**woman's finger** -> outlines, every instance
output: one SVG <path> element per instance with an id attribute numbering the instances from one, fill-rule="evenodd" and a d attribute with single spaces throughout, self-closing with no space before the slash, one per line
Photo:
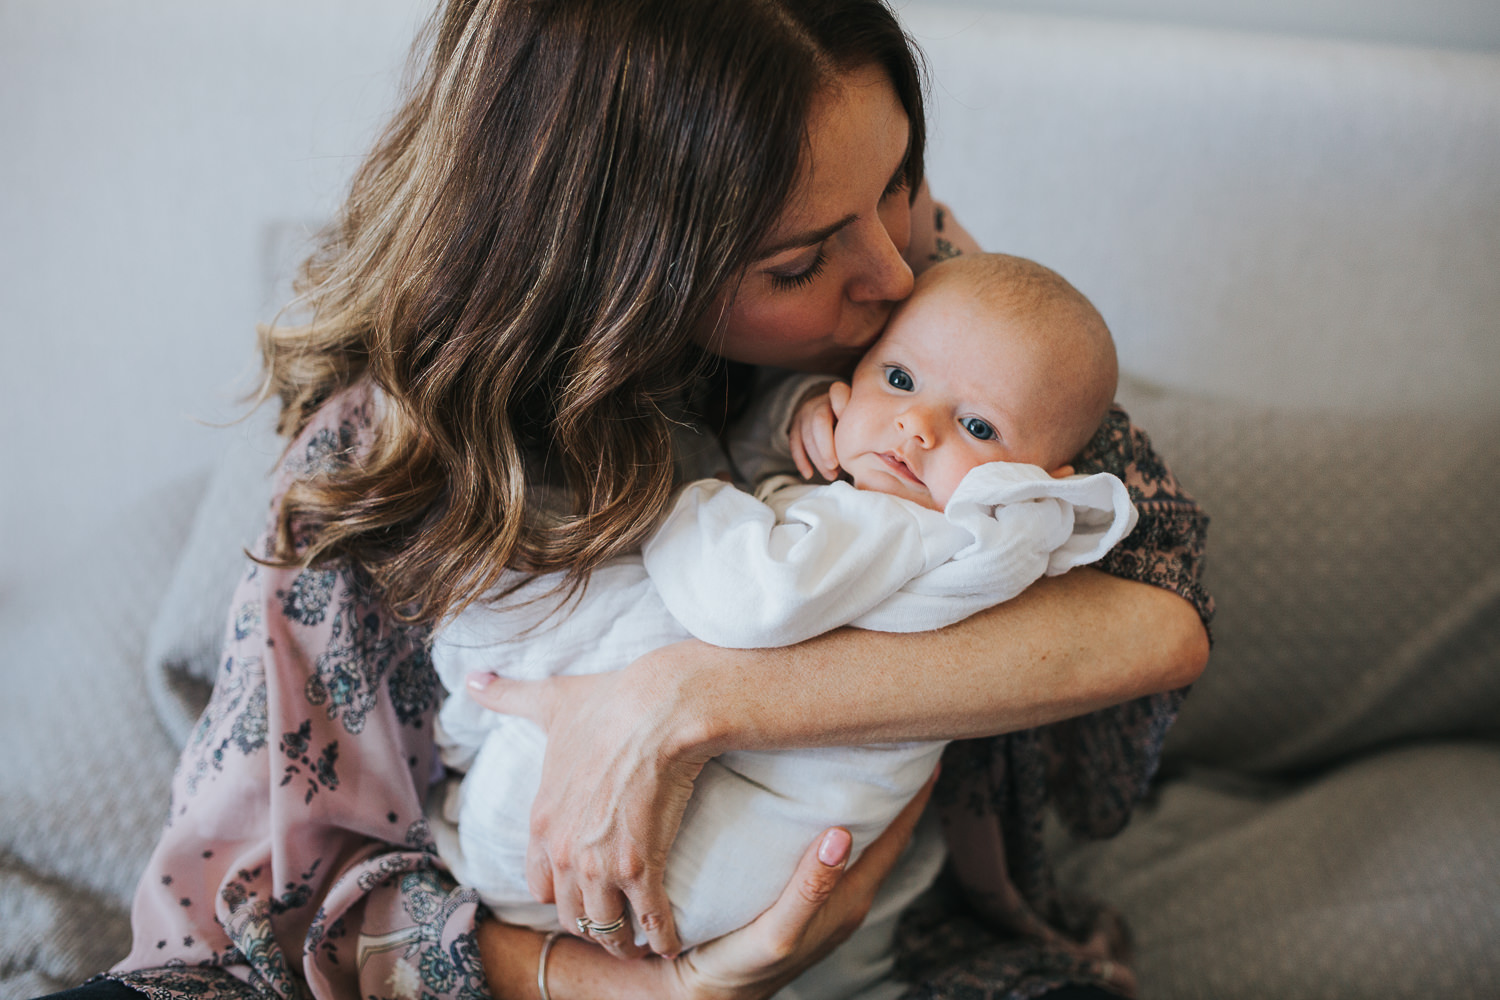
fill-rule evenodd
<path id="1" fill-rule="evenodd" d="M 483 708 L 502 714 L 526 718 L 546 728 L 552 716 L 554 679 L 520 680 L 500 677 L 492 673 L 477 672 L 468 674 L 465 680 L 468 696 Z"/>
<path id="2" fill-rule="evenodd" d="M 589 921 L 587 935 L 617 958 L 637 958 L 644 952 L 644 948 L 634 944 L 634 929 L 630 917 L 625 896 L 617 891 L 599 891 L 586 883 L 583 888 L 582 897 L 583 916 Z"/>
<path id="3" fill-rule="evenodd" d="M 557 918 L 563 930 L 577 936 L 588 938 L 578 924 L 579 919 L 587 916 L 581 891 L 575 882 L 559 880 L 555 882 L 556 889 L 554 901 L 557 909 Z"/>
<path id="4" fill-rule="evenodd" d="M 681 940 L 677 933 L 670 903 L 659 879 L 650 883 L 641 881 L 626 890 L 635 919 L 647 936 L 647 944 L 652 952 L 665 956 L 674 956 L 681 951 Z"/>
<path id="5" fill-rule="evenodd" d="M 771 950 L 779 956 L 791 953 L 809 925 L 822 909 L 843 877 L 852 845 L 852 837 L 843 827 L 829 830 L 804 852 L 791 879 L 776 901 L 756 922 L 769 937 Z"/>
<path id="6" fill-rule="evenodd" d="M 537 846 L 534 838 L 529 841 L 525 864 L 525 872 L 529 891 L 536 900 L 543 903 L 552 903 L 557 901 L 553 867 L 550 859 L 544 850 Z"/>

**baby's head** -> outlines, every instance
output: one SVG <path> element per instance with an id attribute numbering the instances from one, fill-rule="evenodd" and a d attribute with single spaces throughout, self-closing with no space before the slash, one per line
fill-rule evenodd
<path id="1" fill-rule="evenodd" d="M 1079 453 L 1099 427 L 1113 399 L 1117 380 L 1116 356 L 1109 329 L 1089 301 L 1055 272 L 1026 259 L 996 254 L 963 255 L 933 266 L 918 277 L 914 292 L 893 314 L 884 332 L 859 363 L 848 387 L 837 386 L 829 393 L 837 421 L 834 442 L 839 464 L 858 487 L 902 496 L 941 511 L 967 471 L 992 461 L 1024 462 L 1055 474 Z"/>

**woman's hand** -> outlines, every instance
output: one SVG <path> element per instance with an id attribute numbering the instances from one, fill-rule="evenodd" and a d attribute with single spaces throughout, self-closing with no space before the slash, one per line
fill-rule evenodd
<path id="1" fill-rule="evenodd" d="M 905 848 L 932 790 L 931 780 L 846 872 L 850 843 L 848 832 L 838 828 L 827 831 L 806 851 L 778 900 L 750 924 L 671 960 L 653 957 L 621 962 L 587 942 L 565 938 L 559 941 L 548 961 L 549 992 L 560 998 L 644 997 L 654 1000 L 765 1000 L 842 943 L 861 924 L 881 886 Z M 498 1000 L 534 996 L 540 945 L 537 933 L 487 920 L 479 925 L 479 945 L 491 991 Z"/>
<path id="2" fill-rule="evenodd" d="M 689 951 L 667 967 L 675 995 L 696 1000 L 757 1000 L 774 994 L 848 938 L 861 925 L 879 889 L 907 845 L 935 784 L 936 773 L 846 873 L 844 869 L 850 845 L 849 833 L 841 829 L 830 830 L 804 854 L 791 880 L 774 905 L 745 927 Z"/>
<path id="3" fill-rule="evenodd" d="M 470 696 L 484 708 L 533 720 L 547 731 L 547 743 L 539 793 L 533 805 L 527 861 L 527 881 L 536 899 L 557 904 L 560 923 L 571 931 L 579 917 L 607 925 L 630 912 L 645 930 L 651 951 L 674 956 L 681 948 L 663 886 L 664 865 L 696 778 L 710 754 L 693 750 L 679 731 L 682 719 L 670 670 L 651 669 L 657 657 L 611 673 L 521 682 L 478 673 L 469 679 Z M 641 955 L 628 920 L 620 932 L 590 936 L 619 958 Z M 666 649 L 690 657 L 699 644 L 691 640 Z"/>

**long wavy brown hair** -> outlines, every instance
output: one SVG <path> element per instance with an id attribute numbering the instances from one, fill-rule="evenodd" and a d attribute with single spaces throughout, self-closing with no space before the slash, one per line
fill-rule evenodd
<path id="1" fill-rule="evenodd" d="M 262 328 L 263 392 L 282 401 L 278 431 L 293 439 L 332 394 L 367 379 L 382 395 L 371 447 L 349 465 L 293 485 L 279 509 L 273 563 L 292 566 L 346 559 L 370 575 L 390 609 L 405 621 L 434 623 L 494 588 L 507 568 L 529 573 L 563 571 L 574 586 L 604 560 L 638 544 L 666 505 L 673 477 L 670 429 L 686 399 L 723 365 L 701 353 L 692 336 L 769 235 L 796 181 L 810 104 L 837 74 L 871 63 L 885 67 L 911 120 L 906 176 L 914 191 L 921 177 L 924 129 L 920 72 L 908 41 L 882 0 L 449 0 L 420 38 L 404 102 L 357 173 L 339 216 L 299 273 L 297 307 L 305 322 Z"/>

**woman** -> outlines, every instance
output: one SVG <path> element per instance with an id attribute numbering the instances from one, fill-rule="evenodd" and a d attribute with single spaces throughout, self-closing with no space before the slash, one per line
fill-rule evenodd
<path id="1" fill-rule="evenodd" d="M 504 567 L 567 572 L 582 586 L 591 568 L 642 539 L 673 487 L 672 426 L 723 422 L 744 382 L 740 362 L 836 371 L 851 363 L 911 286 L 911 269 L 969 242 L 933 205 L 922 183 L 923 121 L 917 67 L 893 17 L 877 0 L 451 0 L 434 24 L 431 53 L 406 102 L 357 176 L 341 219 L 302 276 L 308 322 L 264 334 L 267 388 L 280 396 L 287 449 L 264 549 L 238 589 L 215 695 L 178 768 L 168 826 L 135 900 L 135 946 L 112 979 L 154 997 L 272 992 L 284 996 L 768 997 L 847 937 L 876 902 L 924 805 L 920 800 L 846 874 L 848 835 L 833 829 L 811 847 L 779 903 L 749 927 L 678 958 L 618 962 L 637 949 L 608 931 L 557 941 L 480 917 L 475 899 L 439 870 L 422 810 L 435 765 L 430 726 L 438 690 L 424 646 L 429 626 L 490 590 Z M 1134 488 L 1144 525 L 1106 573 L 1072 573 L 961 625 L 917 637 L 842 631 L 785 651 L 743 652 L 680 643 L 616 673 L 522 687 L 479 678 L 474 695 L 489 707 L 538 719 L 550 732 L 543 794 L 533 815 L 532 887 L 582 927 L 610 927 L 629 905 L 651 929 L 652 951 L 671 956 L 676 946 L 659 870 L 701 762 L 724 748 L 1009 735 L 955 745 L 939 789 L 957 881 L 985 926 L 920 909 L 907 924 L 908 972 L 932 978 L 928 996 L 963 976 L 997 990 L 1091 984 L 1129 991 L 1108 915 L 1075 907 L 1052 892 L 1035 824 L 1050 799 L 1075 829 L 1101 837 L 1120 827 L 1151 774 L 1162 733 L 1207 653 L 1196 574 L 1203 518 L 1118 412 L 1075 465 L 1113 470 Z"/>

